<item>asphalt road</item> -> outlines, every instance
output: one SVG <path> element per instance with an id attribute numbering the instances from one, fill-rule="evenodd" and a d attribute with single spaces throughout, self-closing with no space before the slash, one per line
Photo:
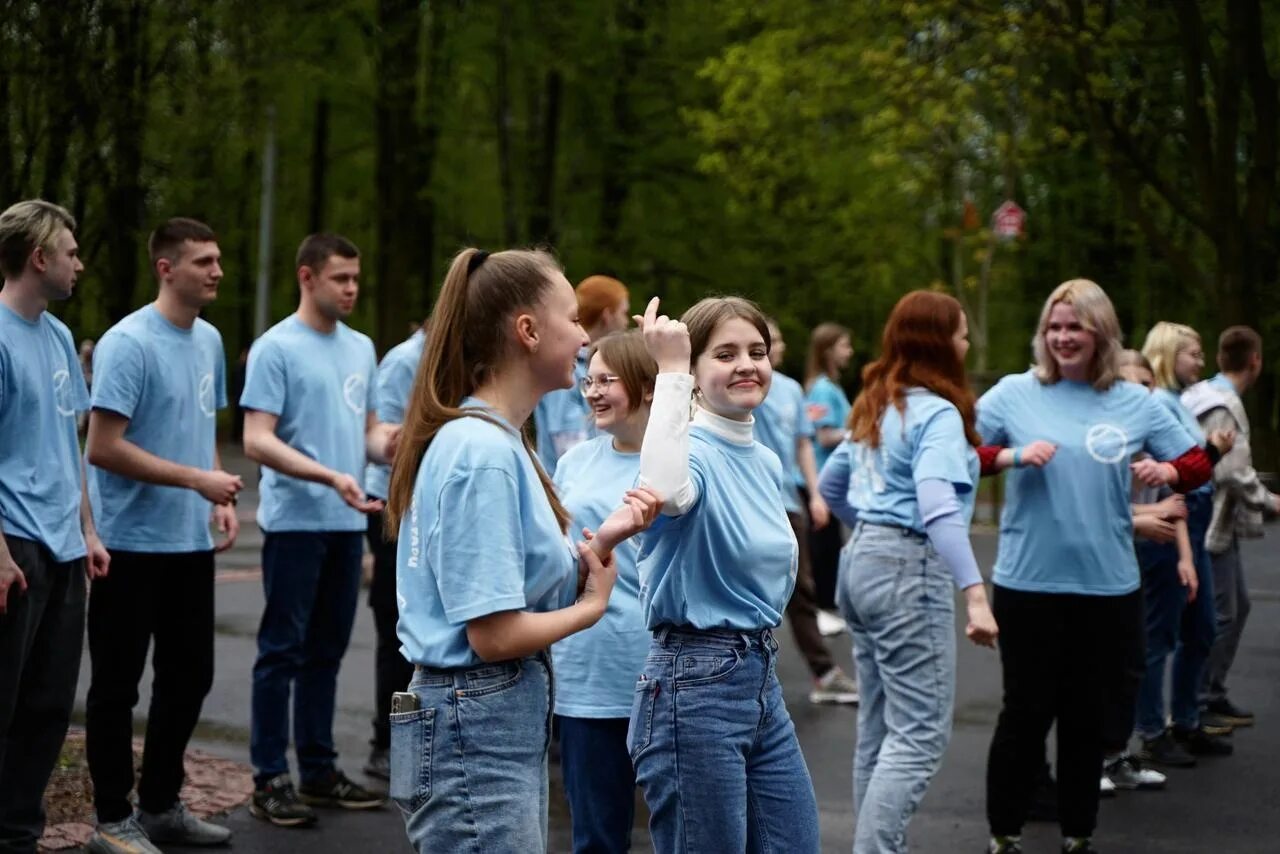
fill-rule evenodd
<path id="1" fill-rule="evenodd" d="M 1194 770 L 1171 770 L 1167 791 L 1124 794 L 1103 804 L 1096 841 L 1103 852 L 1248 854 L 1280 851 L 1280 604 L 1280 526 L 1271 525 L 1268 540 L 1249 542 L 1243 551 L 1255 604 L 1232 678 L 1233 698 L 1258 713 L 1259 725 L 1234 735 L 1235 756 L 1203 762 Z M 945 761 L 910 829 L 913 852 L 980 852 L 985 846 L 984 785 L 986 754 L 999 705 L 1000 677 L 997 655 L 960 640 L 954 734 Z M 197 733 L 197 746 L 247 763 L 250 679 L 262 593 L 256 570 L 261 539 L 251 518 L 257 495 L 250 488 L 239 506 L 246 525 L 236 548 L 220 558 L 217 594 L 216 678 Z M 856 735 L 855 709 L 809 705 L 807 672 L 784 628 L 778 668 L 818 796 L 824 852 L 852 850 L 851 761 Z M 251 818 L 243 807 L 227 818 L 237 852 L 361 852 L 408 851 L 401 820 L 394 808 L 368 813 L 324 813 L 315 829 L 285 831 Z M 340 678 L 335 734 L 343 768 L 355 778 L 367 754 L 373 701 L 374 630 L 370 610 L 362 604 Z M 551 851 L 569 851 L 568 815 L 552 765 Z M 1028 853 L 1058 851 L 1057 826 L 1030 825 L 1025 836 Z M 994 556 L 995 534 L 978 532 L 973 536 L 981 567 L 990 567 Z M 150 673 L 144 678 L 136 719 L 141 732 L 149 696 Z M 850 668 L 847 636 L 830 639 L 843 665 Z M 76 705 L 81 716 L 88 685 L 87 651 Z M 650 851 L 641 816 L 635 837 L 635 851 Z M 224 449 L 224 460 L 234 467 L 244 466 L 243 460 Z"/>

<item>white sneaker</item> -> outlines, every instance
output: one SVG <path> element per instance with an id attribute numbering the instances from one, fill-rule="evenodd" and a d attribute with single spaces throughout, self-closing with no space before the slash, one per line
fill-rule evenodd
<path id="1" fill-rule="evenodd" d="M 814 687 L 809 696 L 810 702 L 816 704 L 856 704 L 860 701 L 856 682 L 838 667 L 833 667 L 828 673 L 814 682 Z"/>
<path id="2" fill-rule="evenodd" d="M 95 854 L 164 854 L 152 844 L 147 834 L 134 816 L 130 816 L 119 822 L 98 823 L 95 832 L 86 845 L 86 850 Z"/>
<path id="3" fill-rule="evenodd" d="M 1100 796 L 1105 797 L 1113 797 L 1116 792 L 1116 785 L 1110 777 L 1103 773 L 1100 779 Z"/>
<path id="4" fill-rule="evenodd" d="M 1115 788 L 1127 790 L 1158 790 L 1164 788 L 1167 780 L 1166 775 L 1153 769 L 1144 767 L 1138 759 L 1127 752 L 1104 763 L 1104 777 L 1111 780 Z"/>
<path id="5" fill-rule="evenodd" d="M 820 633 L 824 636 L 832 636 L 840 634 L 846 631 L 847 625 L 843 619 L 834 613 L 823 609 L 818 609 L 816 616 L 817 627 Z"/>

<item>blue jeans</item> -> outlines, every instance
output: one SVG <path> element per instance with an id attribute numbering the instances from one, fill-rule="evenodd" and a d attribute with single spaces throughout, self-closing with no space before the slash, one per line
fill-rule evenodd
<path id="1" fill-rule="evenodd" d="M 854 762 L 854 803 L 856 818 L 854 852 L 906 852 L 906 828 L 941 762 L 950 738 L 955 689 L 956 659 L 953 578 L 925 537 L 905 529 L 861 523 L 844 551 L 837 591 L 838 605 L 852 632 L 855 662 L 861 695 L 858 717 L 858 739 Z"/>
<path id="2" fill-rule="evenodd" d="M 417 852 L 471 852 L 546 852 L 548 796 L 547 751 L 549 746 L 552 681 L 547 656 L 540 656 L 455 670 L 417 669 L 408 689 L 419 698 L 420 709 L 391 715 L 391 796 L 403 814 L 409 840 Z"/>
<path id="3" fill-rule="evenodd" d="M 815 793 L 775 671 L 777 645 L 770 631 L 703 630 L 663 627 L 657 631 L 637 686 L 628 733 L 628 748 L 650 812 L 650 832 L 655 851 L 665 854 L 673 852 L 817 852 L 820 844 Z"/>
<path id="4" fill-rule="evenodd" d="M 628 718 L 589 719 L 557 715 L 564 787 L 571 810 L 573 854 L 611 854 L 628 851 L 635 814 L 635 775 L 627 749 Z"/>
<path id="5" fill-rule="evenodd" d="M 357 607 L 361 572 L 362 532 L 267 532 L 263 547 L 263 582 L 266 601 L 258 633 L 258 655 L 253 668 L 250 754 L 259 784 L 288 771 L 289 704 L 292 687 L 294 742 L 303 782 L 321 778 L 335 767 L 333 728 L 337 674 L 350 637 Z"/>
<path id="6" fill-rule="evenodd" d="M 1187 603 L 1187 589 L 1180 584 L 1177 575 L 1177 545 L 1137 541 L 1135 548 L 1142 577 L 1146 614 L 1146 668 L 1138 694 L 1135 729 L 1140 737 L 1151 740 L 1165 731 L 1165 679 L 1169 655 L 1173 655 L 1170 698 L 1173 723 L 1180 728 L 1196 728 L 1199 724 L 1199 690 L 1216 634 L 1212 564 L 1203 544 L 1212 508 L 1211 496 L 1193 493 L 1187 496 L 1188 529 L 1199 587 L 1195 602 Z"/>

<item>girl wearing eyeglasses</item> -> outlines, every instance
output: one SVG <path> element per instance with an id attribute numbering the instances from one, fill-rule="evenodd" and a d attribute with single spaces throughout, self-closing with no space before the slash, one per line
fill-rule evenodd
<path id="1" fill-rule="evenodd" d="M 642 667 L 650 640 L 641 609 L 636 546 L 630 539 L 614 549 L 617 579 L 604 616 L 593 627 L 554 644 L 552 652 L 556 675 L 555 710 L 560 736 L 560 752 L 565 789 L 571 810 L 574 851 L 627 851 L 634 818 L 635 776 L 627 750 L 626 737 L 636 678 Z M 558 462 L 554 479 L 557 491 L 571 517 L 571 530 L 597 530 L 636 480 L 640 470 L 640 449 L 649 416 L 657 367 L 638 332 L 612 334 L 598 340 L 589 351 L 587 372 L 578 385 L 599 435 L 570 449 Z"/>

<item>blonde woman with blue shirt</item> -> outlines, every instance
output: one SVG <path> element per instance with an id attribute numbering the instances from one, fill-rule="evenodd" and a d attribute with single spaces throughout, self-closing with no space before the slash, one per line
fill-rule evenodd
<path id="1" fill-rule="evenodd" d="M 973 394 L 969 390 L 962 360 L 968 349 L 967 321 L 959 303 L 948 295 L 916 290 L 899 300 L 885 326 L 881 356 L 864 369 L 863 390 L 851 409 L 848 440 L 840 445 L 822 472 L 820 488 L 832 511 L 855 530 L 843 553 L 837 600 L 853 634 L 855 663 L 862 692 L 854 768 L 855 854 L 890 854 L 907 850 L 906 828 L 943 756 L 951 733 L 956 664 L 953 586 L 963 591 L 968 610 L 967 636 L 978 645 L 994 646 L 997 629 L 968 536 L 979 470 Z"/>
<path id="2" fill-rule="evenodd" d="M 658 365 L 653 405 L 641 452 L 641 480 L 666 498 L 662 516 L 642 538 L 639 570 L 644 617 L 654 639 L 637 684 L 628 736 L 630 754 L 650 812 L 650 833 L 657 852 L 817 852 L 819 844 L 817 809 L 813 788 L 776 675 L 777 644 L 772 632 L 780 623 L 797 577 L 797 545 L 783 502 L 783 470 L 776 455 L 754 439 L 752 411 L 762 404 L 770 386 L 769 335 L 765 318 L 751 302 L 734 297 L 703 299 L 677 320 L 659 315 L 656 297 L 640 321 L 648 348 Z"/>
<path id="3" fill-rule="evenodd" d="M 551 651 L 558 680 L 555 701 L 565 793 L 569 801 L 574 852 L 624 852 L 629 849 L 634 816 L 636 780 L 625 742 L 635 682 L 648 650 L 650 638 L 642 613 L 635 541 L 627 541 L 614 550 L 617 578 L 605 615 L 595 626 L 559 641 Z M 599 339 L 588 352 L 588 370 L 579 391 L 589 407 L 598 436 L 571 448 L 559 461 L 554 478 L 557 490 L 572 519 L 571 530 L 598 528 L 615 508 L 618 497 L 635 484 L 640 471 L 640 450 L 649 415 L 657 368 L 638 332 L 612 334 Z"/>
<path id="4" fill-rule="evenodd" d="M 574 293 L 552 255 L 534 251 L 485 252 L 466 248 L 454 258 L 429 324 L 424 354 L 404 416 L 403 430 L 388 492 L 388 530 L 398 530 L 397 562 L 398 630 L 404 656 L 416 666 L 409 689 L 392 700 L 390 793 L 403 813 L 410 842 L 418 851 L 529 852 L 546 850 L 548 787 L 546 763 L 553 695 L 548 646 L 601 620 L 616 576 L 610 551 L 655 518 L 661 499 L 645 488 L 617 493 L 621 506 L 575 547 L 566 534 L 570 517 L 521 432 L 543 393 L 572 386 L 577 352 L 587 343 Z"/>

